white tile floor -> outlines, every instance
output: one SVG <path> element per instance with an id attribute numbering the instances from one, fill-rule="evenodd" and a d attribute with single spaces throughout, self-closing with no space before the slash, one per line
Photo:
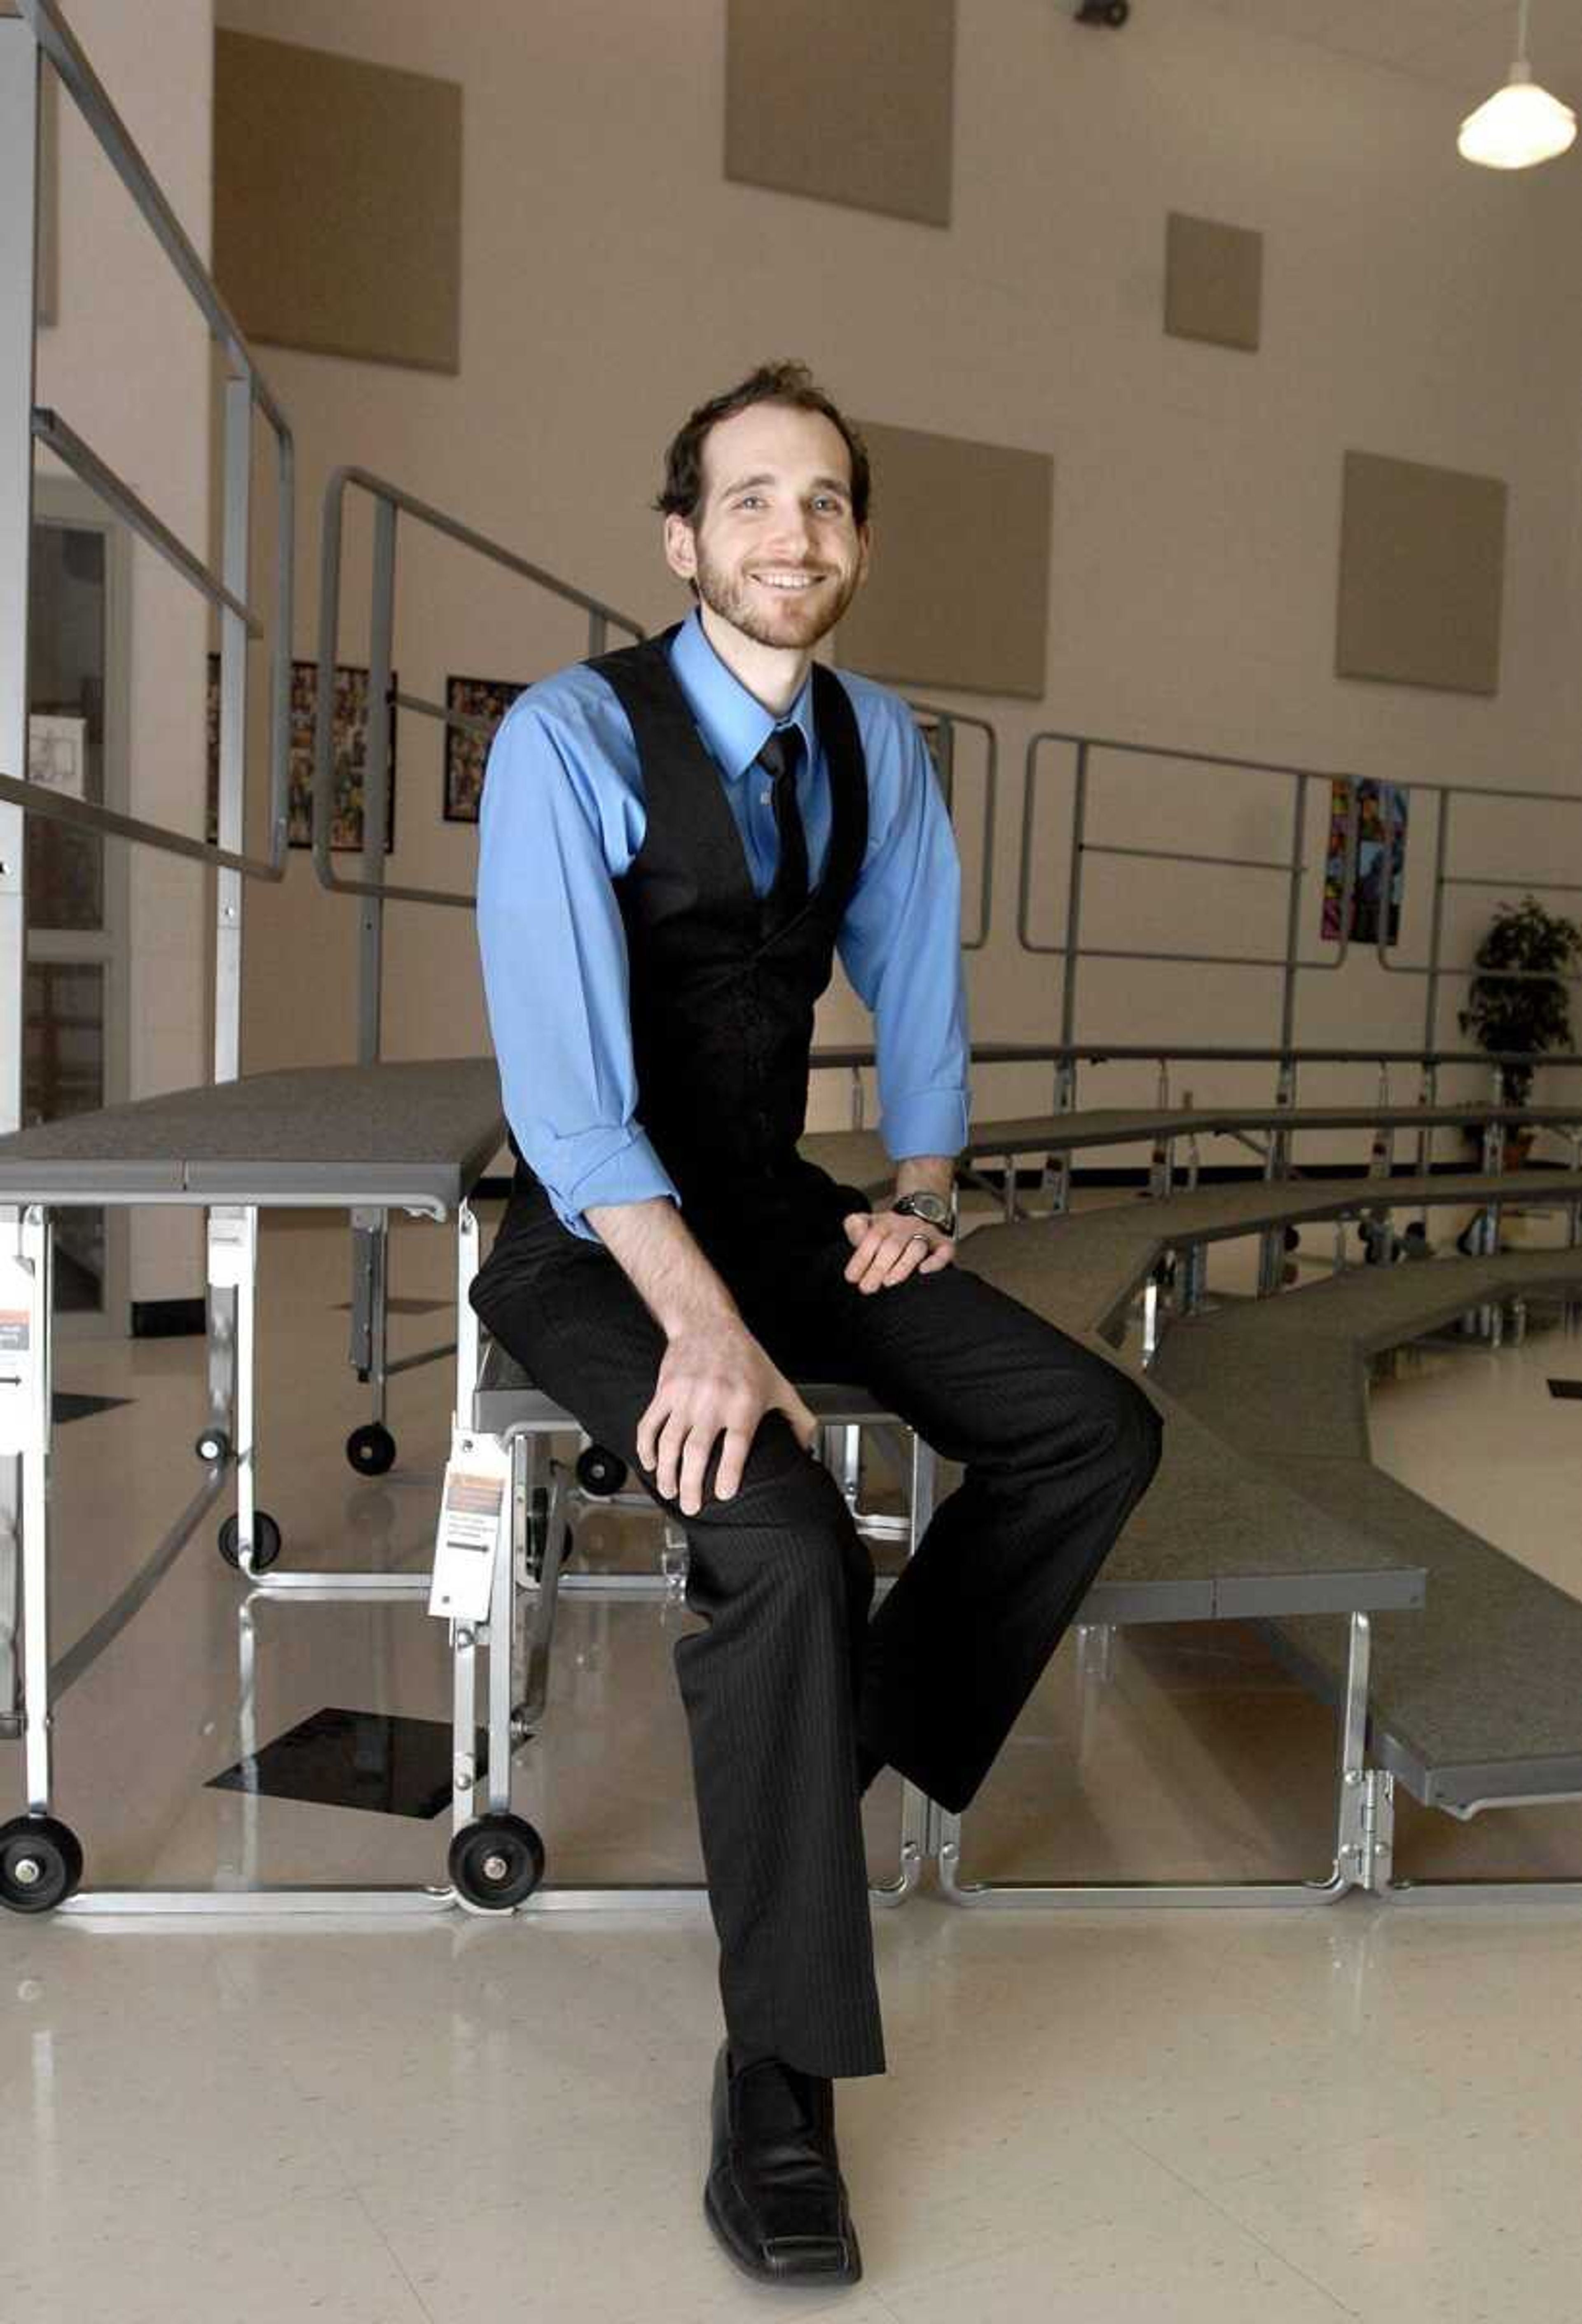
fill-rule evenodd
<path id="1" fill-rule="evenodd" d="M 1060 1914 L 966 1914 L 922 1897 L 877 1921 L 892 2070 L 841 2094 L 842 2139 L 869 2272 L 860 2291 L 831 2296 L 759 2293 L 719 2258 L 698 2215 L 715 2017 L 712 1940 L 701 1913 L 371 1926 L 6 1919 L 0 1926 L 0 2322 L 449 2324 L 485 2318 L 683 2319 L 838 2309 L 854 2324 L 927 2324 L 975 2312 L 1011 2324 L 1235 2324 L 1243 2318 L 1568 2324 L 1582 2310 L 1582 2219 L 1574 2188 L 1582 2107 L 1582 1906 Z M 1080 1876 L 1283 1875 L 1327 1870 L 1330 1726 L 1246 1631 L 1182 1629 L 1123 1637 L 1111 1682 L 1085 1689 L 1062 1652 L 970 1825 L 970 1869 Z M 236 1586 L 204 1532 L 132 1628 L 60 1707 L 59 1803 L 85 1837 L 90 1883 L 434 1879 L 444 1861 L 443 1825 L 205 1790 L 236 1751 Z M 440 1375 L 406 1375 L 391 1398 L 401 1462 L 377 1485 L 353 1479 L 339 1446 L 365 1407 L 344 1364 L 344 1239 L 328 1222 L 291 1220 L 265 1229 L 262 1402 L 266 1493 L 295 1563 L 423 1566 L 445 1432 Z M 653 1607 L 568 1609 L 550 1721 L 522 1763 L 520 1803 L 547 1832 L 553 1879 L 695 1878 L 696 1852 L 665 1621 Z M 1384 1464 L 1571 1591 L 1582 1588 L 1582 1409 L 1547 1395 L 1549 1375 L 1582 1376 L 1582 1343 L 1537 1327 L 1520 1349 L 1431 1348 L 1375 1393 L 1375 1443 Z M 57 1651 L 111 1600 L 189 1490 L 201 1356 L 194 1342 L 70 1348 L 60 1384 L 136 1398 L 60 1436 Z M 265 1737 L 326 1703 L 446 1716 L 442 1636 L 418 1610 L 266 1606 L 261 1609 L 258 1720 Z M 1582 1871 L 1582 1819 L 1566 1808 L 1459 1826 L 1403 1815 L 1402 1868 Z M 400 1237 L 400 1290 L 445 1293 L 448 1243 L 415 1227 Z M 894 1791 L 879 1787 L 869 1817 L 875 1870 L 893 1860 Z M 642 1554 L 634 1531 L 603 1520 L 603 1554 Z M 18 1753 L 1 1747 L 0 1805 L 17 1804 Z M 419 1345 L 444 1318 L 400 1317 L 398 1344 Z M 1246 1252 L 1216 1254 L 1214 1286 L 1244 1280 Z"/>

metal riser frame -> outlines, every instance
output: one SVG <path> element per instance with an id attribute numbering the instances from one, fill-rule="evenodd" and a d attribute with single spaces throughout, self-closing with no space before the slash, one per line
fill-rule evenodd
<path id="1" fill-rule="evenodd" d="M 1223 1883 L 969 1883 L 961 1878 L 962 1817 L 934 1807 L 930 1837 L 941 1895 L 949 1902 L 975 1909 L 1050 1909 L 1290 1907 L 1333 1904 L 1358 1886 L 1376 1891 L 1388 1878 L 1392 1778 L 1369 1773 L 1365 1759 L 1371 1623 L 1366 1613 L 1351 1615 L 1348 1666 L 1339 1736 L 1336 1849 L 1329 1877 L 1318 1881 Z"/>

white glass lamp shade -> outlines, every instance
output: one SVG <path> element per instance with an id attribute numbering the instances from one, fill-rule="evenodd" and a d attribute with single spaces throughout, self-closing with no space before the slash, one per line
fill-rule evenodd
<path id="1" fill-rule="evenodd" d="M 1559 155 L 1572 144 L 1577 130 L 1574 110 L 1532 82 L 1531 69 L 1523 60 L 1513 64 L 1508 83 L 1462 121 L 1457 149 L 1466 160 L 1486 167 L 1511 170 L 1531 167 Z"/>

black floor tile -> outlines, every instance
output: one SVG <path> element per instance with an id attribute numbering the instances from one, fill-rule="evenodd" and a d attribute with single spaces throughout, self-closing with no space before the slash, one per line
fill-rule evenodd
<path id="1" fill-rule="evenodd" d="M 208 1781 L 211 1787 L 422 1819 L 437 1816 L 452 1800 L 452 1729 L 442 1721 L 327 1707 L 268 1743 L 251 1759 L 241 1761 Z M 486 1734 L 479 1729 L 474 1746 L 480 1778 L 486 1773 Z"/>
<path id="2" fill-rule="evenodd" d="M 106 1397 L 56 1389 L 52 1397 L 52 1417 L 55 1425 L 59 1425 L 131 1403 L 133 1399 L 119 1397 Z"/>

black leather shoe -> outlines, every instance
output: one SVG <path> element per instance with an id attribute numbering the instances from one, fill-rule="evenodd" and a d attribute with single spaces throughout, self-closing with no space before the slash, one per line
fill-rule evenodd
<path id="1" fill-rule="evenodd" d="M 738 2074 L 731 2071 L 727 2047 L 722 2046 L 716 2063 L 713 2098 L 713 2158 L 704 2194 L 705 2217 L 728 2255 L 743 2271 L 762 2282 L 858 2282 L 862 2267 L 835 2147 L 832 2084 L 773 2060 L 758 2061 Z"/>

